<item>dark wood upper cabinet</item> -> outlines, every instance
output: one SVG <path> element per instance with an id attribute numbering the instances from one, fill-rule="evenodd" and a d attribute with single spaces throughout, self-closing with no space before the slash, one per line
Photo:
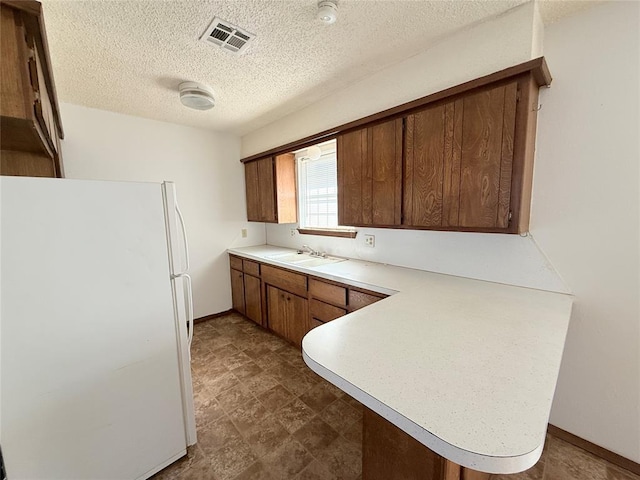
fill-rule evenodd
<path id="1" fill-rule="evenodd" d="M 404 225 L 411 227 L 442 229 L 490 231 L 503 231 L 509 228 L 511 210 L 511 191 L 518 81 L 506 83 L 466 94 L 452 101 L 435 105 L 406 117 L 404 189 Z"/>
<path id="2" fill-rule="evenodd" d="M 44 26 L 41 4 L 33 0 L 15 1 L 3 0 L 0 4 L 1 39 L 0 46 L 2 65 L 0 72 L 0 141 L 2 149 L 0 153 L 0 173 L 4 175 L 63 177 L 59 140 L 63 135 Z"/>
<path id="3" fill-rule="evenodd" d="M 517 83 L 513 82 L 506 85 L 492 88 L 464 97 L 462 101 L 463 105 L 461 144 L 459 203 L 458 225 L 462 227 L 481 228 L 507 228 L 509 222 L 511 185 L 517 89 Z"/>
<path id="4" fill-rule="evenodd" d="M 506 233 L 528 233 L 529 225 L 539 87 L 551 85 L 551 77 L 544 58 L 540 57 L 426 96 L 264 152 L 260 157 L 298 149 L 333 137 L 337 138 L 338 218 L 340 225 L 352 226 Z M 255 155 L 242 160 L 247 166 L 260 156 Z"/>
<path id="5" fill-rule="evenodd" d="M 401 224 L 402 168 L 402 118 L 393 120 L 337 136 L 338 207 L 339 224 L 351 226 L 393 226 Z"/>
<path id="6" fill-rule="evenodd" d="M 454 157 L 454 124 L 456 104 L 452 102 L 431 107 L 406 117 L 405 146 L 404 192 L 403 203 L 405 225 L 417 227 L 433 227 L 448 226 L 457 222 L 457 210 L 452 212 L 452 200 L 459 193 L 459 153 Z M 458 115 L 461 116 L 461 105 L 458 105 Z"/>
<path id="7" fill-rule="evenodd" d="M 247 212 L 248 221 L 254 221 L 272 223 L 295 223 L 297 219 L 295 160 L 294 154 L 283 154 L 275 157 L 269 157 L 245 163 L 245 177 Z"/>

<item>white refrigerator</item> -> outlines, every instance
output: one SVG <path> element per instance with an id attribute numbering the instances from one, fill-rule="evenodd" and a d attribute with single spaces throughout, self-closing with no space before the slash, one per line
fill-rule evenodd
<path id="1" fill-rule="evenodd" d="M 193 320 L 186 240 L 172 183 L 135 183 L 18 177 L 0 177 L 0 444 L 9 480 L 65 479 L 146 479 L 183 455 L 196 438 L 189 351 Z"/>

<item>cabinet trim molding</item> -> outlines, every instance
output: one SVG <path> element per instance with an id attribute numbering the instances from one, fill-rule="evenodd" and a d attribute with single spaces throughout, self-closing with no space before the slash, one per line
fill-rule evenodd
<path id="1" fill-rule="evenodd" d="M 538 87 L 551 85 L 552 78 L 544 57 L 540 57 L 464 83 L 443 90 L 377 113 L 344 124 L 268 150 L 263 152 L 246 157 L 240 160 L 243 164 L 263 157 L 277 155 L 290 152 L 294 150 L 307 147 L 336 137 L 340 134 L 375 123 L 388 120 L 402 116 L 413 110 L 422 108 L 431 103 L 483 86 L 523 74 L 530 73 Z"/>

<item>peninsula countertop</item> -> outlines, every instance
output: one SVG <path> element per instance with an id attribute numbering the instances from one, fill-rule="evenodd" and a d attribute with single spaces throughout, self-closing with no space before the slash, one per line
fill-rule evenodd
<path id="1" fill-rule="evenodd" d="M 440 455 L 462 466 L 489 473 L 513 473 L 525 470 L 535 464 L 541 455 L 571 311 L 573 296 L 351 259 L 337 263 L 308 268 L 277 261 L 273 256 L 292 249 L 263 245 L 228 249 L 229 253 L 316 276 L 391 295 L 386 299 L 315 328 L 304 337 L 302 346 L 304 360 L 311 369 Z"/>

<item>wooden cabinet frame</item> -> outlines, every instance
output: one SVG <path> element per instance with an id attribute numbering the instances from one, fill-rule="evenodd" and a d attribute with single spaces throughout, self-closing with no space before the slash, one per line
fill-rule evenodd
<path id="1" fill-rule="evenodd" d="M 355 135 L 360 131 L 362 149 L 361 158 L 370 158 L 369 129 L 374 129 L 381 124 L 404 118 L 441 102 L 456 105 L 456 101 L 485 88 L 515 82 L 518 94 L 512 149 L 511 182 L 506 174 L 508 167 L 508 158 L 500 159 L 505 175 L 501 172 L 498 181 L 502 184 L 498 190 L 500 209 L 499 220 L 492 226 L 466 226 L 464 221 L 453 222 L 460 213 L 449 202 L 443 214 L 445 221 L 438 225 L 418 226 L 407 223 L 407 205 L 404 192 L 401 206 L 400 221 L 377 221 L 371 217 L 369 206 L 372 196 L 371 190 L 355 192 L 355 198 L 360 197 L 361 216 L 350 216 L 342 210 L 343 223 L 351 223 L 355 226 L 373 226 L 381 228 L 404 228 L 506 233 L 523 233 L 528 231 L 529 225 L 537 112 L 538 89 L 551 83 L 551 77 L 543 56 L 480 78 L 469 81 L 398 106 L 324 131 L 240 160 L 245 163 L 265 156 L 289 152 L 340 136 Z M 372 177 L 366 160 L 363 164 L 364 185 Z M 459 188 L 452 184 L 442 196 L 459 195 Z M 339 192 L 345 188 L 339 177 Z M 456 171 L 449 171 L 447 175 L 456 175 Z M 454 124 L 458 120 L 452 111 Z M 338 155 L 340 163 L 340 146 Z M 395 204 L 395 199 L 389 202 Z"/>
<path id="2" fill-rule="evenodd" d="M 265 263 L 246 259 L 230 254 L 229 257 L 232 288 L 233 309 L 262 326 L 273 331 L 299 347 L 302 337 L 314 327 L 386 298 L 387 295 L 310 275 Z M 293 314 L 282 305 L 275 310 L 282 310 L 288 324 L 279 325 L 274 329 L 271 325 L 268 312 L 274 307 L 270 304 L 269 297 L 274 300 L 274 296 L 283 293 L 295 297 L 295 307 L 291 311 L 299 312 L 304 311 L 297 324 L 292 325 L 290 318 Z M 261 307 L 259 313 L 257 307 L 258 300 Z M 300 299 L 304 300 L 304 308 L 300 303 Z M 269 291 L 270 287 L 278 292 Z M 256 298 L 259 291 L 260 299 Z M 255 282 L 259 280 L 259 287 Z"/>
<path id="3" fill-rule="evenodd" d="M 0 107 L 0 126 L 2 150 L 0 154 L 0 173 L 6 175 L 62 177 L 63 173 L 59 140 L 64 137 L 50 61 L 41 4 L 33 0 L 0 0 L 1 28 L 2 77 L 0 81 L 1 98 Z"/>
<path id="4" fill-rule="evenodd" d="M 262 158 L 245 164 L 245 183 L 248 220 L 269 223 L 297 223 L 297 204 L 295 156 L 291 153 L 274 156 Z"/>

